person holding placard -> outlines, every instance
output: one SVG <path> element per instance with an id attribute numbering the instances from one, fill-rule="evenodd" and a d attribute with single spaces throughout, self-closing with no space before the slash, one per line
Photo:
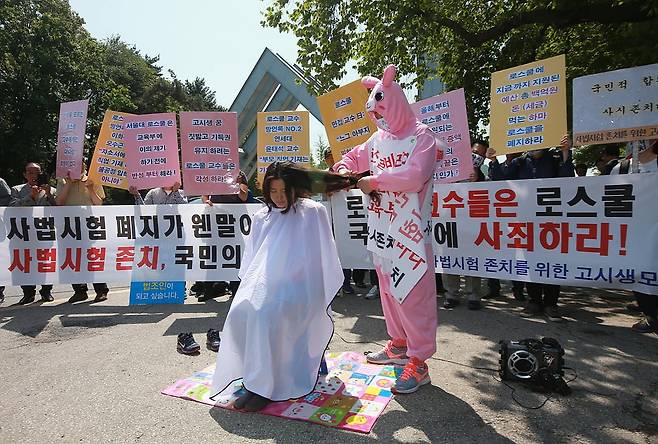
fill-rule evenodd
<path id="1" fill-rule="evenodd" d="M 249 187 L 246 175 L 243 171 L 239 171 L 236 180 L 239 185 L 238 193 L 232 194 L 206 195 L 201 196 L 202 202 L 209 206 L 213 206 L 215 203 L 224 204 L 237 204 L 258 203 Z M 193 284 L 190 290 L 193 293 L 198 295 L 198 301 L 203 302 L 221 296 L 235 296 L 241 281 L 236 280 L 228 283 L 222 281 L 218 282 L 204 282 L 198 281 Z"/>
<path id="2" fill-rule="evenodd" d="M 614 167 L 618 164 L 621 159 L 620 152 L 620 147 L 616 144 L 605 144 L 601 150 L 601 155 L 599 159 L 601 162 L 601 166 L 600 171 L 601 175 L 610 175 Z"/>
<path id="3" fill-rule="evenodd" d="M 443 273 L 442 280 L 446 294 L 443 308 L 450 309 L 454 308 L 460 304 L 460 289 L 461 275 Z M 467 308 L 470 310 L 478 310 L 482 308 L 481 299 L 481 278 L 476 276 L 470 276 L 463 276 L 465 285 L 464 288 L 464 293 L 467 299 Z M 484 162 L 484 157 L 480 156 L 474 148 L 472 153 L 473 171 L 468 180 L 459 182 L 480 182 L 485 180 L 484 175 L 480 169 Z"/>
<path id="4" fill-rule="evenodd" d="M 25 184 L 14 186 L 11 191 L 11 198 L 8 206 L 21 207 L 48 206 L 56 206 L 57 191 L 49 185 L 49 180 L 46 174 L 42 174 L 41 166 L 37 163 L 31 162 L 25 166 L 24 176 L 26 180 Z M 35 300 L 36 292 L 36 285 L 22 285 L 23 296 L 18 303 L 20 305 L 28 304 Z M 44 302 L 52 302 L 54 299 L 52 295 L 52 285 L 42 285 L 40 290 L 41 300 Z"/>
<path id="5" fill-rule="evenodd" d="M 180 183 L 176 182 L 172 187 L 160 187 L 149 190 L 144 198 L 143 198 L 135 186 L 130 186 L 129 191 L 134 197 L 136 205 L 183 204 L 187 203 L 187 198 L 180 187 Z"/>
<path id="6" fill-rule="evenodd" d="M 654 172 L 658 172 L 658 164 L 656 161 L 656 139 L 644 141 L 644 149 L 638 152 L 637 163 L 637 172 L 641 173 Z M 636 161 L 631 155 L 629 157 L 621 161 L 611 170 L 611 174 L 623 174 L 635 171 L 634 168 Z"/>
<path id="7" fill-rule="evenodd" d="M 529 151 L 514 159 L 508 164 L 500 164 L 493 158 L 488 170 L 509 180 L 550 178 L 561 177 L 574 177 L 575 173 L 571 150 L 572 145 L 570 137 L 567 133 L 562 139 L 560 149 L 556 151 L 552 149 L 545 149 Z M 557 306 L 560 290 L 560 285 L 526 282 L 526 288 L 528 293 L 529 301 L 522 315 L 528 317 L 544 314 L 550 321 L 559 322 L 564 321 Z M 489 156 L 495 156 L 495 151 L 491 151 Z"/>
<path id="8" fill-rule="evenodd" d="M 488 148 L 486 152 L 486 156 L 490 161 L 488 172 L 488 180 L 495 181 L 510 180 L 510 178 L 504 175 L 504 172 L 509 171 L 509 167 L 511 162 L 518 157 L 521 156 L 521 153 L 506 154 L 506 158 L 503 164 L 503 168 L 491 168 L 492 163 L 498 164 L 498 160 L 495 154 L 495 148 Z M 488 278 L 487 283 L 489 290 L 483 299 L 494 299 L 500 297 L 500 291 L 501 289 L 500 280 L 495 278 Z M 523 282 L 519 281 L 512 281 L 512 293 L 514 298 L 519 301 L 524 301 L 525 299 Z"/>
<path id="9" fill-rule="evenodd" d="M 89 206 L 102 205 L 105 194 L 102 186 L 89 179 L 86 173 L 85 163 L 84 159 L 81 165 L 81 179 L 72 179 L 69 171 L 66 178 L 58 180 L 57 195 L 57 206 Z M 79 284 L 72 284 L 74 292 L 73 296 L 69 298 L 68 303 L 73 303 L 83 301 L 87 299 L 88 286 L 86 282 Z M 107 296 L 109 289 L 106 283 L 92 283 L 96 294 L 94 302 L 101 302 L 107 300 Z"/>
<path id="10" fill-rule="evenodd" d="M 634 296 L 640 311 L 644 314 L 644 318 L 631 326 L 632 330 L 641 333 L 658 333 L 658 296 L 634 291 Z M 646 148 L 638 153 L 639 173 L 658 172 L 658 138 L 651 140 L 647 140 L 644 144 Z M 611 174 L 624 174 L 633 173 L 632 164 L 632 159 L 624 159 L 617 164 L 612 170 Z"/>

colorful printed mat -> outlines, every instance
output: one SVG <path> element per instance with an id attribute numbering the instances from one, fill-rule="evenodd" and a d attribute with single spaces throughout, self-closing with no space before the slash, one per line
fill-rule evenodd
<path id="1" fill-rule="evenodd" d="M 353 352 L 327 353 L 325 357 L 329 371 L 328 375 L 320 377 L 314 391 L 302 398 L 280 402 L 273 402 L 260 412 L 264 414 L 311 422 L 358 432 L 369 433 L 393 396 L 391 390 L 395 380 L 401 369 L 393 366 L 379 366 L 366 363 L 365 355 Z M 178 381 L 161 392 L 163 394 L 232 410 L 231 404 L 242 392 L 241 380 L 234 384 L 234 391 L 226 390 L 230 394 L 217 396 L 215 401 L 208 399 L 211 394 L 210 388 L 215 365 L 213 365 L 189 377 Z"/>

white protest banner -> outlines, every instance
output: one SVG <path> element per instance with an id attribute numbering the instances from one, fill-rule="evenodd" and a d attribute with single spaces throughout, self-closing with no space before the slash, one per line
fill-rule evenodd
<path id="1" fill-rule="evenodd" d="M 82 172 L 82 165 L 85 136 L 88 105 L 89 101 L 85 100 L 61 103 L 60 108 L 57 145 L 56 178 L 66 178 L 68 174 L 73 179 L 80 179 Z"/>
<path id="2" fill-rule="evenodd" d="M 262 208 L 262 204 L 200 205 L 183 205 L 107 206 L 77 207 L 7 207 L 0 210 L 0 285 L 48 284 L 90 282 L 171 281 L 197 280 L 202 281 L 236 280 L 244 247 L 244 238 L 251 230 L 251 215 Z"/>
<path id="3" fill-rule="evenodd" d="M 437 271 L 441 273 L 573 286 L 626 289 L 658 295 L 658 229 L 654 191 L 658 188 L 658 174 L 644 174 L 512 181 L 451 184 L 435 187 L 433 199 L 433 235 Z"/>
<path id="4" fill-rule="evenodd" d="M 372 254 L 366 249 L 368 236 L 367 215 L 367 197 L 359 190 L 352 190 L 332 194 L 331 201 L 335 238 L 341 264 L 345 269 L 373 269 Z"/>
<path id="5" fill-rule="evenodd" d="M 575 145 L 599 144 L 649 139 L 658 137 L 658 64 L 648 65 L 618 70 L 580 77 L 573 80 L 573 139 Z"/>

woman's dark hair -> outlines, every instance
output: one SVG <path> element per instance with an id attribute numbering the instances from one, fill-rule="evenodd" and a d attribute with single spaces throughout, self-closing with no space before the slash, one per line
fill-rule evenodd
<path id="1" fill-rule="evenodd" d="M 274 204 L 270 196 L 272 180 L 279 179 L 283 180 L 288 204 L 282 213 L 287 213 L 293 205 L 295 201 L 298 197 L 304 197 L 311 194 L 334 192 L 354 187 L 358 181 L 359 177 L 352 174 L 346 175 L 342 175 L 328 171 L 314 169 L 301 166 L 288 161 L 283 162 L 275 162 L 269 165 L 266 171 L 263 181 L 263 195 L 265 202 L 271 211 Z"/>

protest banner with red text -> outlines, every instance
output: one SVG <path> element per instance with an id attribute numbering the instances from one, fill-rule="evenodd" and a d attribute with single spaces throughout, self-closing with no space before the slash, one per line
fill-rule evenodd
<path id="1" fill-rule="evenodd" d="M 658 185 L 658 175 L 654 174 L 628 175 L 527 180 L 443 185 L 434 189 L 433 204 L 433 235 L 437 271 L 441 273 L 573 286 L 615 288 L 658 294 L 658 227 L 655 210 L 655 190 Z"/>
<path id="2" fill-rule="evenodd" d="M 134 206 L 50 207 L 0 208 L 0 285 L 48 284 L 90 282 L 173 281 L 197 280 L 201 281 L 236 280 L 244 247 L 244 238 L 251 230 L 251 215 L 262 208 L 262 204 L 218 204 L 212 207 L 205 205 L 154 205 Z"/>

